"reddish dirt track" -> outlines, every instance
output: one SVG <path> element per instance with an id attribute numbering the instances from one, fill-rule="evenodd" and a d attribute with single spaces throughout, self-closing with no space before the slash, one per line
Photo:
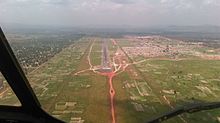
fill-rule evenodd
<path id="1" fill-rule="evenodd" d="M 110 72 L 108 73 L 100 73 L 100 75 L 103 75 L 108 77 L 109 90 L 110 100 L 111 111 L 112 123 L 116 123 L 115 117 L 115 113 L 114 100 L 115 91 L 113 85 L 112 80 L 115 75 L 115 73 L 114 72 Z"/>
<path id="2" fill-rule="evenodd" d="M 114 99 L 115 91 L 113 87 L 112 80 L 112 79 L 114 75 L 114 73 L 112 72 L 107 74 L 108 76 L 109 81 L 108 79 L 109 85 L 110 88 L 109 89 L 110 98 L 111 108 L 112 122 L 113 123 L 115 123 L 115 114 Z"/>

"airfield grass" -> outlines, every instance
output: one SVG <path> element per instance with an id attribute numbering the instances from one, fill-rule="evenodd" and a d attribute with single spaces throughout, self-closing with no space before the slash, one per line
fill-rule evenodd
<path id="1" fill-rule="evenodd" d="M 101 43 L 100 39 L 98 39 L 100 40 L 96 39 L 93 46 L 91 53 L 91 57 L 90 58 L 93 66 L 96 66 L 101 64 L 102 50 L 101 52 L 102 48 L 102 41 Z"/>
<path id="2" fill-rule="evenodd" d="M 41 78 L 38 78 L 36 82 L 40 82 L 44 81 L 50 84 L 46 86 L 48 89 L 43 97 L 38 97 L 44 109 L 52 115 L 55 108 L 55 104 L 58 102 L 77 102 L 76 106 L 73 111 L 82 111 L 82 114 L 76 114 L 68 113 L 70 114 L 61 115 L 59 118 L 69 123 L 70 117 L 81 117 L 88 123 L 107 123 L 111 121 L 110 113 L 109 100 L 108 89 L 108 85 L 106 77 L 95 74 L 91 72 L 87 72 L 76 76 L 74 76 L 74 73 L 81 70 L 88 69 L 89 67 L 87 59 L 89 49 L 92 43 L 87 42 L 87 48 L 84 48 L 85 52 L 82 54 L 80 59 L 74 59 L 77 57 L 72 57 L 77 53 L 71 49 L 65 50 L 59 54 L 43 67 L 38 70 L 34 74 L 38 73 Z M 38 89 L 34 89 L 39 93 L 42 92 Z M 95 46 L 94 50 L 100 50 Z M 50 75 L 49 77 L 44 76 L 43 74 Z M 50 96 L 54 94 L 57 96 Z M 54 77 L 56 78 L 51 78 L 52 75 Z M 77 62 L 73 61 L 77 60 Z M 90 55 L 93 56 L 93 54 Z"/>
<path id="3" fill-rule="evenodd" d="M 161 114 L 165 111 L 169 111 L 171 109 L 166 105 L 162 104 L 158 102 L 158 98 L 153 94 L 149 96 L 141 97 L 146 99 L 145 101 L 137 100 L 133 101 L 129 98 L 131 91 L 131 89 L 125 89 L 124 86 L 123 82 L 132 80 L 127 72 L 125 72 L 117 76 L 113 79 L 114 87 L 116 91 L 115 100 L 116 118 L 116 122 L 123 123 L 142 123 L 146 122 L 156 116 Z M 136 111 L 133 104 L 131 103 L 137 103 L 142 104 L 143 108 L 144 106 L 144 111 L 142 112 Z M 179 122 L 181 123 L 180 119 L 176 118 L 169 120 L 170 123 L 174 123 Z M 134 92 L 138 93 L 137 94 L 137 96 L 140 96 L 135 88 Z"/>
<path id="4" fill-rule="evenodd" d="M 189 90 L 195 90 L 195 86 L 200 86 L 198 85 L 204 84 L 200 81 L 206 81 L 207 83 L 206 85 L 211 88 L 212 87 L 219 87 L 219 83 L 216 81 L 220 81 L 219 75 L 220 71 L 220 61 L 214 60 L 183 60 L 179 61 L 161 60 L 152 60 L 144 63 L 143 63 L 137 67 L 141 69 L 142 69 L 143 73 L 148 75 L 152 80 L 155 80 L 155 82 L 160 84 L 165 89 L 175 89 L 188 97 L 193 96 L 192 93 L 189 93 Z M 216 98 L 210 95 L 210 96 L 205 97 L 204 99 L 209 99 Z M 220 90 L 216 90 L 217 93 Z"/>
<path id="5" fill-rule="evenodd" d="M 211 60 L 196 59 L 192 60 L 181 60 L 177 61 L 171 60 L 150 60 L 136 66 L 142 73 L 148 77 L 149 82 L 153 85 L 160 85 L 161 90 L 157 91 L 168 90 L 174 90 L 178 93 L 176 95 L 172 94 L 162 93 L 164 95 L 170 100 L 172 105 L 176 107 L 189 103 L 196 102 L 205 102 L 220 101 L 220 89 L 219 91 L 220 86 L 219 81 L 220 83 L 220 61 L 216 60 Z M 216 117 L 220 114 L 220 110 L 214 110 L 212 111 L 200 112 L 190 115 L 185 113 L 184 117 L 187 121 L 192 122 L 210 122 L 211 118 L 213 122 L 218 120 Z M 196 88 L 196 86 L 208 88 L 208 92 L 206 88 L 204 90 Z"/>
<path id="6" fill-rule="evenodd" d="M 82 116 L 84 120 L 88 123 L 107 123 L 111 121 L 110 113 L 108 112 L 110 111 L 109 104 L 108 89 L 108 84 L 106 78 L 106 77 L 98 75 L 92 72 L 86 72 L 88 73 L 83 73 L 80 75 L 73 77 L 73 81 L 76 81 L 78 77 L 82 78 L 76 83 L 80 84 L 87 79 L 89 83 L 87 84 L 91 86 L 90 87 L 85 89 L 79 88 L 76 90 L 66 95 L 71 95 L 77 98 L 86 105 L 85 106 L 84 112 Z M 87 48 L 87 50 L 83 56 L 77 69 L 79 71 L 84 69 L 88 69 L 89 67 L 87 59 L 89 48 Z M 96 44 L 96 40 L 95 43 L 91 53 L 91 57 L 89 58 L 93 59 L 93 50 L 98 51 L 96 50 L 101 50 L 95 45 L 99 45 L 100 44 Z M 92 65 L 100 63 L 99 61 L 93 62 L 95 61 L 91 60 L 92 64 Z M 78 86 L 74 86 L 74 88 L 76 87 Z"/>

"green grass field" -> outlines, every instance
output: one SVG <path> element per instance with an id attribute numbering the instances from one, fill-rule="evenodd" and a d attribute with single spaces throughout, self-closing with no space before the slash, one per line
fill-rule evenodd
<path id="1" fill-rule="evenodd" d="M 146 59 L 146 61 L 139 64 L 129 66 L 124 72 L 118 75 L 113 78 L 113 85 L 116 91 L 115 100 L 116 123 L 143 123 L 156 116 L 172 109 L 171 105 L 174 107 L 178 107 L 190 103 L 199 101 L 201 102 L 220 101 L 220 61 L 216 60 L 205 60 L 190 56 L 184 56 L 190 59 L 182 60 L 160 60 L 159 58 L 151 59 L 147 59 L 143 57 L 137 57 L 133 59 L 128 56 L 126 56 L 129 62 Z M 80 118 L 86 122 L 84 123 L 111 123 L 109 89 L 106 77 L 96 74 L 91 71 L 87 71 L 74 76 L 75 73 L 82 70 L 89 69 L 88 58 L 89 50 L 93 43 L 93 47 L 90 56 L 92 65 L 96 66 L 101 64 L 101 54 L 102 38 L 90 37 L 85 37 L 64 49 L 54 57 L 34 71 L 28 74 L 27 76 L 42 106 L 42 108 L 54 116 L 69 123 L 71 118 Z M 194 114 L 183 114 L 181 117 L 186 121 L 190 123 L 196 123 L 217 122 L 217 117 L 220 117 L 220 110 L 216 110 L 199 112 Z M 110 57 L 114 54 L 117 49 L 109 40 L 109 45 Z M 120 39 L 117 43 L 121 46 L 132 46 L 132 42 L 130 45 L 125 39 Z M 166 121 L 165 123 L 182 123 L 183 121 L 178 117 Z M 3 102 L 17 102 L 16 97 L 10 96 L 11 97 L 2 101 Z M 61 109 L 57 106 L 59 104 L 66 104 L 65 108 Z M 67 106 L 67 104 L 74 104 L 74 105 Z M 167 100 L 169 100 L 169 105 Z"/>

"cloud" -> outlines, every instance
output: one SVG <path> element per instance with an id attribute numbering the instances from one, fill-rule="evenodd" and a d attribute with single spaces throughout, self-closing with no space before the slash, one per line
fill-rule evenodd
<path id="1" fill-rule="evenodd" d="M 139 0 L 109 0 L 115 3 L 122 4 L 131 4 L 137 2 Z"/>
<path id="2" fill-rule="evenodd" d="M 203 0 L 203 4 L 206 5 L 219 6 L 220 6 L 220 0 Z"/>
<path id="3" fill-rule="evenodd" d="M 185 8 L 185 7 L 187 8 L 192 7 L 196 8 L 197 7 L 204 7 L 208 5 L 215 6 L 219 6 L 220 2 L 220 0 L 160 0 L 160 4 L 161 4 L 174 7 L 177 6 L 179 6 L 176 8 Z"/>
<path id="4" fill-rule="evenodd" d="M 62 5 L 67 5 L 71 3 L 71 0 L 41 0 L 41 3 L 44 4 L 49 4 Z"/>
<path id="5" fill-rule="evenodd" d="M 146 26 L 147 25 L 155 25 L 162 24 L 166 25 L 173 24 L 171 25 L 180 24 L 190 25 L 194 24 L 201 23 L 219 24 L 220 20 L 219 14 L 220 8 L 220 0 L 0 0 L 0 17 L 2 21 L 10 22 L 16 22 L 36 24 L 57 24 L 78 25 L 91 24 L 95 25 L 98 24 L 119 25 L 121 24 Z"/>

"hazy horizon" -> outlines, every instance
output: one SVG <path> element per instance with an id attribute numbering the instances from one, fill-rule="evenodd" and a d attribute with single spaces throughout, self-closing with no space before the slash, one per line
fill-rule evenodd
<path id="1" fill-rule="evenodd" d="M 138 27 L 136 28 L 145 27 L 153 27 L 175 25 L 182 26 L 213 25 L 220 26 L 220 18 L 219 14 L 220 8 L 220 0 L 193 0 L 195 1 L 187 0 L 81 0 L 79 1 L 71 0 L 8 0 L 6 1 L 0 0 L 0 24 L 5 23 L 32 25 L 64 26 L 79 27 Z"/>

